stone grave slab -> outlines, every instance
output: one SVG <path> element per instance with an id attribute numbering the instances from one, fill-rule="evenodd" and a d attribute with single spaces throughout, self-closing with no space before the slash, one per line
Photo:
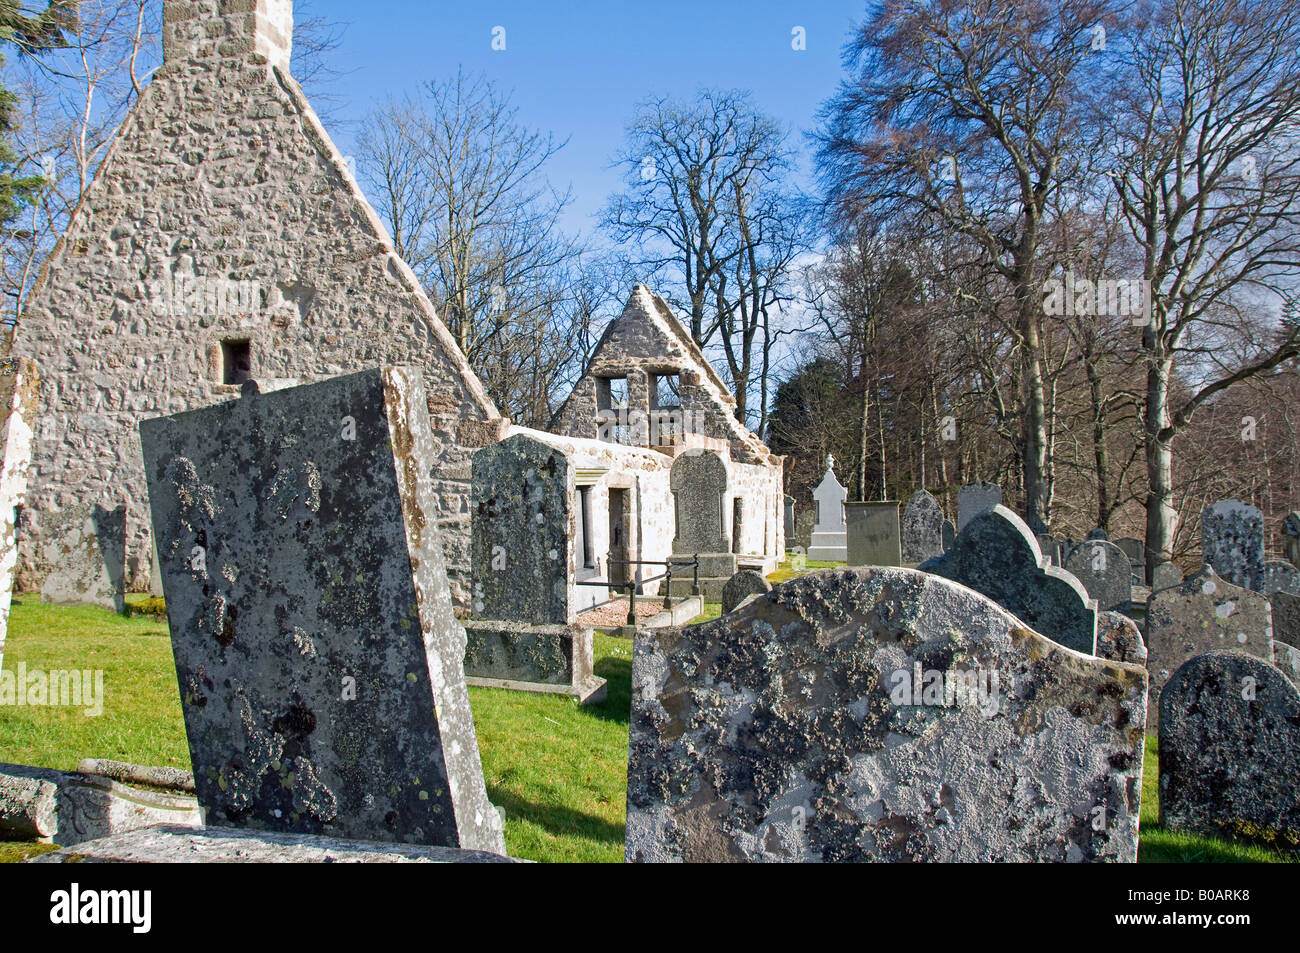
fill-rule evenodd
<path id="1" fill-rule="evenodd" d="M 1274 638 L 1290 645 L 1300 645 L 1300 596 L 1279 589 L 1268 596 L 1271 609 Z"/>
<path id="2" fill-rule="evenodd" d="M 958 493 L 958 519 L 954 530 L 959 534 L 974 517 L 1002 504 L 1002 491 L 999 485 L 986 482 L 978 482 L 962 486 Z"/>
<path id="3" fill-rule="evenodd" d="M 847 491 L 836 478 L 833 467 L 834 456 L 827 456 L 827 469 L 822 481 L 813 492 L 814 504 L 817 515 L 807 554 L 809 559 L 828 561 L 845 561 L 847 557 L 847 544 L 845 503 L 847 499 Z"/>
<path id="4" fill-rule="evenodd" d="M 436 459 L 421 369 L 387 367 L 264 394 L 247 385 L 243 399 L 141 423 L 143 455 L 196 789 L 210 825 L 504 852 L 499 816 L 487 798 L 463 671 L 466 635 L 454 616 L 437 524 L 439 507 L 430 479 Z"/>
<path id="5" fill-rule="evenodd" d="M 1141 633 L 1136 623 L 1125 614 L 1115 611 L 1103 611 L 1098 614 L 1097 656 L 1113 660 L 1145 665 L 1148 655 Z"/>
<path id="6" fill-rule="evenodd" d="M 921 569 L 956 581 L 994 600 L 1039 632 L 1065 646 L 1090 655 L 1095 654 L 1097 624 L 1096 605 L 1081 582 L 1066 570 L 1049 565 L 1042 555 L 1032 530 L 1015 514 L 1000 504 L 975 516 L 958 535 L 951 550 L 944 557 L 922 564 Z"/>
<path id="7" fill-rule="evenodd" d="M 765 576 L 755 570 L 742 570 L 734 574 L 723 589 L 722 598 L 722 610 L 723 614 L 731 612 L 742 602 L 751 595 L 757 595 L 772 591 L 772 586 Z"/>
<path id="8" fill-rule="evenodd" d="M 1184 577 L 1181 569 L 1175 564 L 1171 562 L 1160 562 L 1153 569 L 1151 591 L 1156 592 L 1181 585 Z"/>
<path id="9" fill-rule="evenodd" d="M 1065 558 L 1063 568 L 1079 579 L 1091 597 L 1097 601 L 1099 610 L 1129 613 L 1132 590 L 1132 568 L 1128 557 L 1116 544 L 1102 540 L 1087 540 L 1074 547 Z"/>
<path id="10" fill-rule="evenodd" d="M 924 489 L 918 489 L 908 500 L 901 518 L 901 551 L 903 565 L 915 565 L 943 554 L 943 525 L 945 521 L 942 509 L 936 498 Z"/>
<path id="11" fill-rule="evenodd" d="M 846 530 L 846 559 L 852 566 L 898 566 L 902 565 L 899 510 L 898 501 L 880 502 L 855 502 L 846 504 L 847 519 Z"/>
<path id="12" fill-rule="evenodd" d="M 1136 857 L 1147 673 L 1140 667 L 1082 655 L 1031 631 L 992 600 L 941 577 L 901 568 L 828 570 L 796 578 L 711 623 L 642 632 L 635 641 L 626 848 L 627 861 L 1134 861 Z"/>
<path id="13" fill-rule="evenodd" d="M 1193 657 L 1182 664 L 1166 683 L 1160 701 L 1159 749 L 1160 821 L 1163 828 L 1234 840 L 1256 841 L 1286 850 L 1300 849 L 1300 690 L 1269 662 L 1237 651 L 1220 650 Z"/>
<path id="14" fill-rule="evenodd" d="M 86 502 L 73 505 L 43 518 L 46 529 L 42 552 L 45 564 L 53 567 L 41 585 L 41 602 L 64 605 L 96 605 L 121 613 L 125 611 L 125 555 L 126 509 L 124 504 L 108 509 L 98 504 Z"/>
<path id="15" fill-rule="evenodd" d="M 1300 649 L 1274 639 L 1274 664 L 1294 683 L 1300 686 Z"/>
<path id="16" fill-rule="evenodd" d="M 1215 502 L 1204 509 L 1201 516 L 1202 549 L 1204 562 L 1212 566 L 1219 577 L 1231 584 L 1249 589 L 1258 589 L 1264 561 L 1263 516 L 1258 508 L 1237 500 Z"/>

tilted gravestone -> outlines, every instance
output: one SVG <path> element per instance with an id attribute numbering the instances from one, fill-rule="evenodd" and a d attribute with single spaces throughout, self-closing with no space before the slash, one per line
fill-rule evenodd
<path id="1" fill-rule="evenodd" d="M 1300 848 L 1300 691 L 1278 669 L 1262 660 L 1236 651 L 1213 651 L 1185 661 L 1166 683 L 1160 702 L 1159 749 L 1159 817 L 1162 828 L 1236 840 L 1258 841 L 1284 849 Z"/>
<path id="2" fill-rule="evenodd" d="M 1052 565 L 1060 567 L 1063 562 L 1062 554 L 1063 550 L 1063 543 L 1048 534 L 1036 534 L 1036 538 L 1043 556 L 1051 561 Z"/>
<path id="3" fill-rule="evenodd" d="M 944 551 L 943 538 L 944 515 L 940 505 L 933 495 L 923 489 L 918 489 L 908 500 L 901 518 L 901 550 L 902 560 L 905 565 L 915 565 L 935 557 L 942 556 Z"/>
<path id="4" fill-rule="evenodd" d="M 1097 656 L 1111 660 L 1141 664 L 1146 664 L 1148 654 L 1141 633 L 1136 623 L 1125 614 L 1115 611 L 1103 611 L 1098 614 Z"/>
<path id="5" fill-rule="evenodd" d="M 1152 577 L 1152 591 L 1157 592 L 1167 588 L 1175 587 L 1181 585 L 1184 577 L 1181 569 L 1175 564 L 1171 562 L 1160 562 L 1153 568 Z"/>
<path id="6" fill-rule="evenodd" d="M 1262 595 L 1230 584 L 1218 576 L 1211 567 L 1205 565 L 1199 573 L 1189 577 L 1180 585 L 1154 593 L 1148 600 L 1145 628 L 1145 638 L 1148 654 L 1147 666 L 1151 677 L 1148 721 L 1154 729 L 1159 719 L 1159 698 L 1163 687 L 1174 671 L 1191 657 L 1215 650 L 1231 649 L 1247 653 L 1268 661 L 1273 658 L 1271 613 L 1268 600 Z"/>
<path id="7" fill-rule="evenodd" d="M 46 565 L 53 566 L 41 585 L 41 600 L 48 603 L 70 605 L 96 605 L 121 613 L 125 611 L 125 561 L 126 509 L 124 504 L 111 509 L 92 503 L 79 503 L 46 517 L 42 557 Z"/>
<path id="8" fill-rule="evenodd" d="M 958 493 L 958 519 L 954 530 L 959 534 L 974 517 L 1002 504 L 1002 491 L 999 485 L 986 482 L 979 482 L 962 486 Z"/>
<path id="9" fill-rule="evenodd" d="M 949 578 L 982 593 L 1022 619 L 1030 627 L 1065 646 L 1090 655 L 1096 654 L 1096 605 L 1080 581 L 1067 571 L 1047 564 L 1030 529 L 1019 517 L 1001 505 L 977 515 L 958 535 L 951 550 L 940 559 L 929 561 L 918 568 Z"/>
<path id="10" fill-rule="evenodd" d="M 464 668 L 468 684 L 537 692 L 569 694 L 585 704 L 604 699 L 607 681 L 593 674 L 593 630 L 573 623 L 576 617 L 573 562 L 570 537 L 574 520 L 574 470 L 565 452 L 525 434 L 517 434 L 476 452 L 472 464 L 471 558 L 472 576 L 471 618 L 465 622 L 467 640 Z"/>
<path id="11" fill-rule="evenodd" d="M 899 507 L 896 501 L 879 502 L 854 502 L 846 504 L 846 561 L 853 566 L 898 566 L 902 564 Z"/>
<path id="12" fill-rule="evenodd" d="M 906 568 L 827 570 L 789 581 L 712 623 L 644 632 L 634 650 L 626 857 L 630 861 L 988 861 L 1135 860 L 1143 746 L 1146 672 L 1140 667 L 1079 655 L 1023 627 L 1021 621 L 983 596 L 950 581 Z"/>
<path id="13" fill-rule="evenodd" d="M 771 591 L 772 585 L 762 574 L 753 570 L 740 570 L 729 580 L 723 590 L 721 603 L 723 613 L 730 613 L 749 596 L 761 594 Z"/>
<path id="14" fill-rule="evenodd" d="M 1204 509 L 1201 516 L 1202 549 L 1204 562 L 1212 566 L 1219 577 L 1234 585 L 1249 589 L 1258 589 L 1264 561 L 1263 516 L 1258 508 L 1235 499 L 1212 504 Z"/>
<path id="15" fill-rule="evenodd" d="M 39 393 L 39 376 L 34 363 L 30 359 L 0 359 L 0 412 L 4 415 L 0 427 L 0 668 L 2 668 L 12 590 L 18 555 L 15 534 L 15 511 L 25 497 Z"/>
<path id="16" fill-rule="evenodd" d="M 847 545 L 845 504 L 848 492 L 839 482 L 833 470 L 834 458 L 828 455 L 827 468 L 822 481 L 814 491 L 813 495 L 817 516 L 808 551 L 808 559 L 844 562 L 847 558 Z"/>
<path id="17" fill-rule="evenodd" d="M 1102 540 L 1088 540 L 1074 547 L 1065 558 L 1063 568 L 1079 579 L 1091 597 L 1097 601 L 1099 610 L 1129 613 L 1132 590 L 1132 571 L 1128 556 L 1116 544 Z"/>
<path id="18" fill-rule="evenodd" d="M 454 616 L 437 524 L 439 508 L 430 477 L 436 458 L 421 370 L 388 367 L 262 395 L 247 384 L 241 400 L 141 423 L 142 448 L 197 795 L 211 825 L 500 851 L 504 849 L 499 817 L 487 797 L 463 672 L 464 632 Z"/>

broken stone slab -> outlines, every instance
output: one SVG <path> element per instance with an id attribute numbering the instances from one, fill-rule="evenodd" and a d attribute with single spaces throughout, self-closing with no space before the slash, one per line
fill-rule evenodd
<path id="1" fill-rule="evenodd" d="M 940 559 L 928 561 L 918 568 L 954 580 L 994 600 L 1038 632 L 1070 648 L 1091 655 L 1096 653 L 1096 605 L 1081 582 L 1069 572 L 1050 565 L 1043 557 L 1034 534 L 1020 518 L 1007 508 L 997 505 L 974 516 L 957 537 L 950 551 Z"/>
<path id="2" fill-rule="evenodd" d="M 31 835 L 66 846 L 162 823 L 192 827 L 202 824 L 203 818 L 197 800 L 190 796 L 135 787 L 99 775 L 60 771 L 23 765 L 0 763 L 0 776 L 26 783 L 29 788 L 34 781 L 43 791 L 46 785 L 54 791 L 55 811 L 52 830 L 48 822 L 42 825 L 46 833 Z M 0 821 L 0 830 L 7 829 Z"/>
<path id="3" fill-rule="evenodd" d="M 0 667 L 2 667 L 11 599 L 18 558 L 15 517 L 17 508 L 24 502 L 31 459 L 40 383 L 35 363 L 25 358 L 0 358 L 0 413 L 4 414 L 0 428 Z"/>
<path id="4" fill-rule="evenodd" d="M 912 494 L 904 508 L 901 519 L 901 557 L 904 565 L 916 565 L 929 559 L 942 556 L 944 551 L 943 538 L 944 514 L 936 498 L 926 490 L 920 489 Z"/>
<path id="5" fill-rule="evenodd" d="M 211 825 L 502 851 L 500 817 L 487 799 L 462 665 L 466 646 L 464 630 L 454 617 L 438 526 L 439 506 L 430 479 L 438 458 L 419 369 L 385 367 L 141 423 L 143 454 L 196 788 Z"/>
<path id="6" fill-rule="evenodd" d="M 51 839 L 58 831 L 57 804 L 58 788 L 50 781 L 39 777 L 11 774 L 0 771 L 0 835 L 9 840 L 26 840 Z"/>
<path id="7" fill-rule="evenodd" d="M 897 501 L 878 502 L 854 502 L 845 504 L 847 516 L 846 529 L 846 561 L 855 566 L 900 566 L 902 561 L 899 505 Z"/>
<path id="8" fill-rule="evenodd" d="M 1087 540 L 1072 548 L 1064 559 L 1062 567 L 1076 577 L 1084 586 L 1089 596 L 1097 602 L 1099 611 L 1129 612 L 1132 594 L 1132 568 L 1128 555 L 1115 544 L 1104 540 Z"/>
<path id="9" fill-rule="evenodd" d="M 722 613 L 728 613 L 732 611 L 751 595 L 758 595 L 771 591 L 772 585 L 761 573 L 751 570 L 741 570 L 732 576 L 725 585 L 722 594 Z"/>
<path id="10" fill-rule="evenodd" d="M 152 787 L 193 793 L 195 789 L 193 775 L 190 771 L 164 766 L 143 766 L 114 760 L 87 758 L 78 763 L 78 772 L 85 774 L 94 774 L 127 784 L 137 784 Z"/>
<path id="11" fill-rule="evenodd" d="M 1136 623 L 1125 614 L 1114 611 L 1105 611 L 1098 614 L 1097 656 L 1111 660 L 1145 665 L 1148 655 L 1141 633 Z"/>
<path id="12" fill-rule="evenodd" d="M 1160 822 L 1164 828 L 1236 840 L 1256 841 L 1284 849 L 1300 849 L 1300 690 L 1269 662 L 1237 651 L 1221 650 L 1199 655 L 1183 663 L 1167 682 L 1160 698 L 1159 754 Z"/>
<path id="13" fill-rule="evenodd" d="M 1233 585 L 1254 590 L 1259 588 L 1264 561 L 1263 515 L 1258 508 L 1238 500 L 1226 500 L 1209 505 L 1202 511 L 1201 526 L 1203 561 L 1213 567 L 1220 578 Z"/>
<path id="14" fill-rule="evenodd" d="M 1002 504 L 1002 491 L 1000 485 L 982 481 L 962 486 L 958 492 L 958 518 L 955 530 L 958 535 L 972 519 L 978 515 Z"/>
<path id="15" fill-rule="evenodd" d="M 92 503 L 80 503 L 43 517 L 42 559 L 51 569 L 41 586 L 41 602 L 63 605 L 95 605 L 121 613 L 125 612 L 125 560 L 126 508 L 123 504 L 111 509 Z"/>
<path id="16" fill-rule="evenodd" d="M 504 854 L 471 849 L 461 849 L 430 845 L 412 845 L 344 839 L 313 835 L 207 827 L 199 829 L 161 825 L 91 841 L 35 857 L 26 863 L 370 863 L 518 863 Z"/>
<path id="17" fill-rule="evenodd" d="M 1189 577 L 1180 585 L 1153 594 L 1148 600 L 1145 624 L 1145 639 L 1148 652 L 1147 666 L 1151 677 L 1148 723 L 1153 730 L 1158 726 L 1160 714 L 1160 693 L 1173 672 L 1190 658 L 1211 651 L 1231 648 L 1269 661 L 1273 659 L 1271 611 L 1268 600 L 1260 594 L 1231 584 L 1219 577 L 1211 566 L 1205 565 L 1199 573 Z"/>
<path id="18" fill-rule="evenodd" d="M 1031 861 L 1136 860 L 1147 673 L 1140 667 L 1082 655 L 1025 628 L 1019 618 L 978 593 L 941 577 L 901 568 L 827 570 L 790 580 L 714 622 L 640 633 L 634 649 L 626 856 L 628 861 Z"/>
<path id="19" fill-rule="evenodd" d="M 606 680 L 595 675 L 593 669 L 593 629 L 582 625 L 530 624 L 504 621 L 471 619 L 464 622 L 467 638 L 464 666 L 468 685 L 570 695 L 583 704 L 600 702 L 606 697 Z"/>

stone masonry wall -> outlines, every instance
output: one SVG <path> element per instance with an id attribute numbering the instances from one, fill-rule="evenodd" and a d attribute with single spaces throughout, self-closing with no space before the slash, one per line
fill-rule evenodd
<path id="1" fill-rule="evenodd" d="M 140 420 L 236 398 L 239 387 L 223 383 L 223 342 L 248 341 L 251 377 L 315 380 L 383 364 L 423 366 L 438 467 L 434 475 L 449 574 L 458 604 L 467 605 L 470 453 L 504 435 L 504 423 L 358 188 L 296 83 L 264 54 L 234 40 L 195 57 L 172 35 L 168 57 L 123 127 L 66 232 L 45 264 L 16 335 L 13 354 L 36 360 L 43 381 L 27 509 L 23 512 L 19 585 L 37 588 L 48 569 L 37 558 L 44 515 L 80 501 L 128 504 L 128 579 L 138 587 L 150 572 L 149 524 L 138 431 Z M 236 0 L 208 0 L 203 4 L 168 3 L 168 29 L 177 29 L 178 12 L 233 8 Z"/>

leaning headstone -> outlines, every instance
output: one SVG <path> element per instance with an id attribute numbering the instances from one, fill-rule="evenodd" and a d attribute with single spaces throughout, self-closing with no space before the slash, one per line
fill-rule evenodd
<path id="1" fill-rule="evenodd" d="M 437 526 L 439 505 L 430 480 L 437 458 L 420 369 L 387 367 L 266 394 L 247 388 L 241 400 L 141 423 L 143 455 L 197 795 L 211 825 L 504 851 L 499 815 L 487 799 L 463 669 L 465 633 L 455 618 Z"/>
<path id="2" fill-rule="evenodd" d="M 1103 611 L 1098 614 L 1097 656 L 1113 660 L 1145 665 L 1148 654 L 1137 624 L 1125 614 L 1115 611 Z"/>
<path id="3" fill-rule="evenodd" d="M 1281 642 L 1274 639 L 1274 664 L 1294 683 L 1300 686 L 1300 650 L 1292 645 Z"/>
<path id="4" fill-rule="evenodd" d="M 839 483 L 833 471 L 834 457 L 828 454 L 826 472 L 821 482 L 813 493 L 817 517 L 808 551 L 808 559 L 843 562 L 847 560 L 847 544 L 845 514 L 846 489 Z"/>
<path id="5" fill-rule="evenodd" d="M 954 524 L 950 521 L 945 519 L 943 523 L 942 534 L 943 552 L 946 553 L 951 549 L 956 537 L 956 530 Z"/>
<path id="6" fill-rule="evenodd" d="M 940 559 L 928 561 L 918 568 L 949 578 L 981 593 L 1021 618 L 1030 627 L 1065 646 L 1090 655 L 1096 654 L 1096 605 L 1081 582 L 1066 570 L 1049 565 L 1042 555 L 1033 532 L 1015 513 L 999 505 L 976 516 L 958 535 L 951 550 Z"/>
<path id="7" fill-rule="evenodd" d="M 955 529 L 958 535 L 974 517 L 1002 504 L 1002 491 L 999 485 L 986 482 L 979 482 L 962 486 L 958 493 L 958 519 Z"/>
<path id="8" fill-rule="evenodd" d="M 730 613 L 749 596 L 761 594 L 771 591 L 772 585 L 762 574 L 753 570 L 740 570 L 727 583 L 722 592 L 722 613 Z"/>
<path id="9" fill-rule="evenodd" d="M 1154 593 L 1165 589 L 1181 585 L 1183 581 L 1183 574 L 1181 569 L 1175 564 L 1171 562 L 1160 562 L 1153 568 L 1151 589 Z"/>
<path id="10" fill-rule="evenodd" d="M 0 413 L 4 414 L 0 428 L 0 668 L 2 664 L 17 556 L 15 513 L 25 496 L 33 442 L 33 429 L 38 403 L 39 379 L 35 364 L 28 359 L 0 359 Z"/>
<path id="11" fill-rule="evenodd" d="M 1278 669 L 1262 660 L 1234 651 L 1215 651 L 1186 660 L 1166 683 L 1160 702 L 1159 749 L 1159 817 L 1162 828 L 1233 840 L 1257 841 L 1283 849 L 1300 849 L 1300 798 L 1296 797 L 1295 779 L 1300 777 L 1300 691 Z"/>
<path id="12" fill-rule="evenodd" d="M 1294 566 L 1300 569 L 1300 512 L 1292 512 L 1285 517 L 1282 529 L 1284 552 L 1286 559 Z"/>
<path id="13" fill-rule="evenodd" d="M 43 547 L 43 561 L 52 568 L 41 585 L 41 601 L 48 603 L 67 605 L 97 605 L 121 613 L 125 611 L 125 556 L 126 510 L 124 503 L 111 510 L 93 503 L 79 503 L 45 517 L 46 532 Z"/>
<path id="14" fill-rule="evenodd" d="M 1203 510 L 1201 518 L 1203 561 L 1212 566 L 1219 577 L 1234 585 L 1249 589 L 1258 589 L 1264 561 L 1263 516 L 1258 508 L 1234 499 L 1211 504 Z"/>
<path id="15" fill-rule="evenodd" d="M 918 489 L 909 499 L 901 516 L 901 557 L 904 565 L 915 565 L 943 554 L 944 550 L 943 537 L 944 518 L 942 508 L 933 495 L 923 489 Z"/>
<path id="16" fill-rule="evenodd" d="M 1147 604 L 1145 639 L 1148 652 L 1147 666 L 1151 676 L 1148 722 L 1154 727 L 1158 721 L 1160 693 L 1173 672 L 1190 658 L 1213 650 L 1230 649 L 1247 653 L 1268 661 L 1273 658 L 1271 613 L 1268 600 L 1262 595 L 1231 584 L 1216 575 L 1212 567 L 1206 566 L 1200 572 L 1187 578 L 1181 585 L 1153 593 Z"/>
<path id="17" fill-rule="evenodd" d="M 881 502 L 855 502 L 846 504 L 846 560 L 851 566 L 900 566 L 902 562 L 899 513 L 898 501 Z"/>
<path id="18" fill-rule="evenodd" d="M 1147 673 L 1140 667 L 1081 655 L 1023 627 L 1021 620 L 977 593 L 939 577 L 899 568 L 828 570 L 794 579 L 712 623 L 643 632 L 635 643 L 625 851 L 627 861 L 1136 861 Z"/>
<path id="19" fill-rule="evenodd" d="M 1089 595 L 1097 601 L 1099 610 L 1129 613 L 1132 588 L 1132 571 L 1128 556 L 1116 544 L 1103 540 L 1087 540 L 1072 549 L 1065 558 L 1063 567 L 1082 582 Z"/>

